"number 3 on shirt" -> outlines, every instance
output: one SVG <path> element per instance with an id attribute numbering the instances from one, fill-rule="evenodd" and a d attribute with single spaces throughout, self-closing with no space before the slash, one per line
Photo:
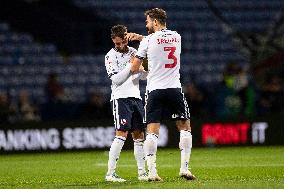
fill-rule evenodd
<path id="1" fill-rule="evenodd" d="M 165 64 L 165 68 L 174 68 L 177 64 L 177 59 L 175 55 L 174 55 L 176 48 L 177 47 L 164 47 L 164 51 L 170 51 L 168 55 L 168 59 L 172 59 L 173 61 L 173 63 L 171 64 Z"/>

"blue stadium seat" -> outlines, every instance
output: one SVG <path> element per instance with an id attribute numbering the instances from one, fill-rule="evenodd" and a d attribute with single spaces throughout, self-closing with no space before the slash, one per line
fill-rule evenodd
<path id="1" fill-rule="evenodd" d="M 181 62 L 183 68 L 181 71 L 185 82 L 190 82 L 192 78 L 198 83 L 207 85 L 221 81 L 224 68 L 229 61 L 234 60 L 244 64 L 248 64 L 247 59 L 239 51 L 232 41 L 231 37 L 224 32 L 220 23 L 209 9 L 205 1 L 195 0 L 182 0 L 178 1 L 172 0 L 165 1 L 161 0 L 150 0 L 146 1 L 134 0 L 121 0 L 123 1 L 109 0 L 100 1 L 96 0 L 73 0 L 74 4 L 82 8 L 92 11 L 101 16 L 113 18 L 115 20 L 128 26 L 129 31 L 140 33 L 146 35 L 144 11 L 149 8 L 158 7 L 164 8 L 168 14 L 168 25 L 169 29 L 174 29 L 181 33 L 183 41 L 183 46 Z M 110 86 L 111 82 L 107 77 L 104 62 L 104 55 L 97 56 L 91 55 L 74 55 L 65 59 L 68 64 L 64 64 L 65 60 L 58 52 L 55 46 L 51 44 L 39 44 L 35 42 L 31 35 L 10 31 L 9 25 L 5 23 L 0 23 L 0 75 L 0 79 L 5 81 L 0 82 L 0 88 L 4 88 L 5 83 L 16 89 L 21 86 L 26 86 L 33 90 L 33 94 L 43 100 L 44 98 L 43 88 L 48 74 L 54 72 L 58 74 L 60 80 L 68 89 L 74 99 L 81 100 L 80 96 L 88 94 L 88 89 L 100 89 L 105 96 L 110 96 Z M 283 1 L 279 0 L 254 0 L 240 1 L 222 0 L 214 3 L 228 21 L 234 27 L 242 31 L 249 32 L 264 32 L 283 8 Z M 37 77 L 36 81 L 31 79 Z M 145 81 L 141 86 L 145 85 Z"/>

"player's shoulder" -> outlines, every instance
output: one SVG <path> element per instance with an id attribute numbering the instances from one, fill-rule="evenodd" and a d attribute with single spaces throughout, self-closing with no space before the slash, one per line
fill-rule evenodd
<path id="1" fill-rule="evenodd" d="M 107 59 L 111 58 L 115 56 L 116 52 L 113 47 L 112 50 L 111 48 L 105 56 L 105 59 Z"/>
<path id="2" fill-rule="evenodd" d="M 117 52 L 113 49 L 115 48 L 111 48 L 106 55 L 107 56 L 115 54 Z"/>
<path id="3" fill-rule="evenodd" d="M 132 53 L 136 53 L 138 51 L 133 47 L 128 47 L 129 49 L 129 51 L 132 55 Z"/>
<path id="4" fill-rule="evenodd" d="M 181 35 L 176 31 L 174 30 L 170 30 L 166 29 L 165 31 L 166 35 L 170 37 L 171 36 L 176 38 L 180 40 L 181 39 Z"/>
<path id="5" fill-rule="evenodd" d="M 174 34 L 180 37 L 182 36 L 176 31 L 173 31 Z"/>
<path id="6" fill-rule="evenodd" d="M 163 29 L 154 33 L 153 34 L 154 38 L 166 37 L 176 35 L 180 35 L 175 31 L 167 29 Z"/>
<path id="7" fill-rule="evenodd" d="M 167 33 L 176 35 L 180 35 L 177 31 L 168 29 L 163 29 L 165 30 L 161 30 L 161 33 Z"/>
<path id="8" fill-rule="evenodd" d="M 147 41 L 148 43 L 150 39 L 154 36 L 156 36 L 154 34 L 156 33 L 151 33 L 153 34 L 150 34 L 146 36 L 141 40 L 143 41 Z"/>
<path id="9" fill-rule="evenodd" d="M 179 36 L 181 35 L 176 31 L 172 31 L 173 33 Z"/>

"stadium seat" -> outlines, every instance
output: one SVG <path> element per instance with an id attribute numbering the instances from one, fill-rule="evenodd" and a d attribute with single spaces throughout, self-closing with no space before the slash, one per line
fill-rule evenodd
<path id="1" fill-rule="evenodd" d="M 181 71 L 185 82 L 190 82 L 193 77 L 198 84 L 207 85 L 220 82 L 222 78 L 222 73 L 226 64 L 232 60 L 244 64 L 248 64 L 247 60 L 240 52 L 232 41 L 231 37 L 224 32 L 220 23 L 209 8 L 205 1 L 195 0 L 182 0 L 178 1 L 170 0 L 166 2 L 162 0 L 151 0 L 147 1 L 133 0 L 121 0 L 123 1 L 109 0 L 100 1 L 96 0 L 73 0 L 74 4 L 80 8 L 92 11 L 98 15 L 112 19 L 119 23 L 127 25 L 129 31 L 140 33 L 146 35 L 144 11 L 149 8 L 158 7 L 164 8 L 168 14 L 168 28 L 176 30 L 182 35 L 183 45 L 181 60 L 183 68 Z M 102 93 L 109 97 L 110 93 L 110 87 L 111 81 L 108 79 L 104 64 L 104 55 L 74 55 L 64 58 L 59 53 L 56 47 L 52 44 L 44 44 L 36 42 L 30 34 L 13 32 L 8 23 L 1 23 L 0 24 L 0 80 L 0 89 L 5 88 L 7 83 L 15 92 L 18 86 L 29 87 L 36 86 L 33 90 L 33 95 L 39 95 L 41 100 L 44 100 L 44 84 L 49 73 L 53 72 L 58 74 L 61 82 L 68 87 L 68 92 L 73 93 L 74 99 L 80 100 L 79 96 L 84 95 L 88 92 L 88 88 L 101 88 Z M 265 32 L 277 15 L 283 8 L 283 2 L 280 0 L 273 0 L 269 1 L 265 0 L 231 1 L 225 0 L 214 4 L 231 25 L 241 31 L 250 32 Z M 201 73 L 205 77 L 198 77 Z M 142 82 L 141 88 L 146 85 Z"/>

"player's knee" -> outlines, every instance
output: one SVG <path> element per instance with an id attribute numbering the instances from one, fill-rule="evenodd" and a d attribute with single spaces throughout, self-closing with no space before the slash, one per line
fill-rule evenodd
<path id="1" fill-rule="evenodd" d="M 190 120 L 177 120 L 176 123 L 176 125 L 179 131 L 184 130 L 186 130 L 191 131 Z"/>
<path id="2" fill-rule="evenodd" d="M 155 135 L 159 135 L 160 125 L 160 123 L 151 123 L 147 125 L 147 133 L 149 134 L 154 133 Z"/>
<path id="3" fill-rule="evenodd" d="M 133 131 L 132 133 L 132 137 L 134 141 L 137 140 L 144 140 L 144 132 L 142 131 Z"/>
<path id="4" fill-rule="evenodd" d="M 116 136 L 121 136 L 127 138 L 128 132 L 129 131 L 117 130 L 116 132 Z"/>

